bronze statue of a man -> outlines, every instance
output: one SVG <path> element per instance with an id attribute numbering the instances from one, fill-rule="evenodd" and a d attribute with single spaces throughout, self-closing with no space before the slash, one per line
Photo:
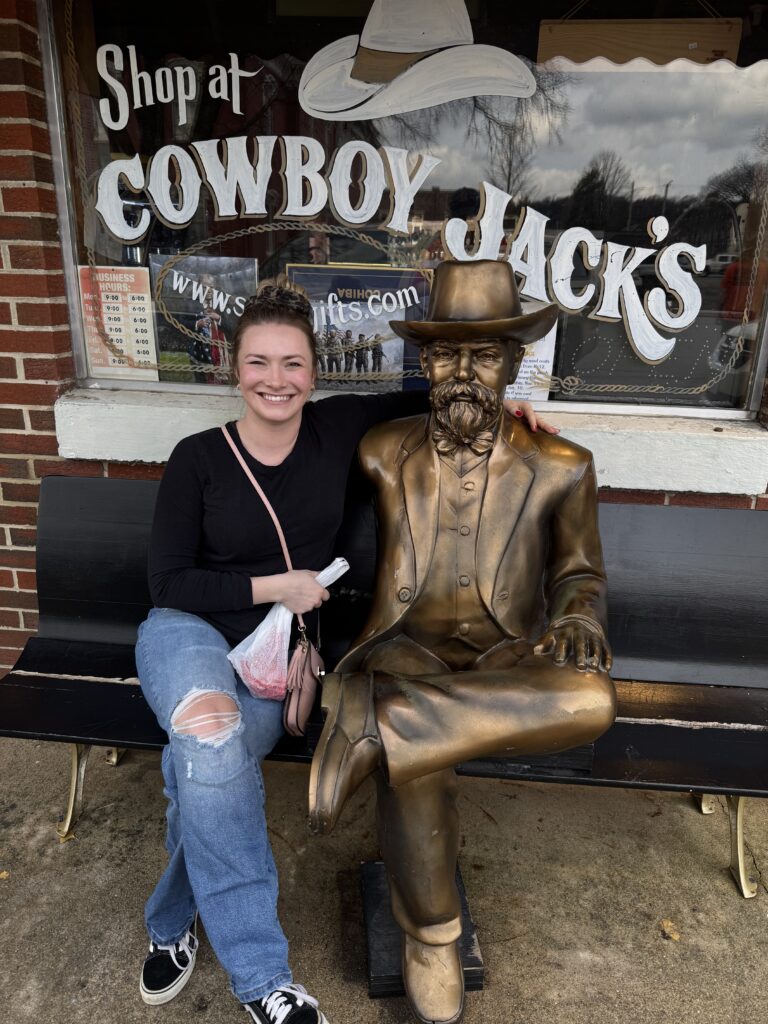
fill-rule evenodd
<path id="1" fill-rule="evenodd" d="M 446 262 L 437 267 L 426 321 L 392 322 L 394 331 L 421 346 L 421 366 L 430 384 L 431 414 L 378 425 L 360 444 L 360 463 L 376 489 L 380 537 L 376 590 L 367 624 L 349 652 L 323 683 L 323 703 L 327 716 L 310 779 L 310 822 L 316 832 L 330 832 L 346 800 L 369 774 L 377 773 L 380 844 L 390 884 L 393 912 L 404 933 L 403 970 L 406 993 L 415 1016 L 422 1022 L 457 1022 L 463 1011 L 463 979 L 457 943 L 462 929 L 455 878 L 459 836 L 454 765 L 475 757 L 557 751 L 592 741 L 611 725 L 615 715 L 615 693 L 608 674 L 611 657 L 604 633 L 605 579 L 598 531 L 595 475 L 589 451 L 544 432 L 533 437 L 524 425 L 502 413 L 504 389 L 516 377 L 525 345 L 545 335 L 557 319 L 554 305 L 523 315 L 510 264 L 496 261 Z"/>

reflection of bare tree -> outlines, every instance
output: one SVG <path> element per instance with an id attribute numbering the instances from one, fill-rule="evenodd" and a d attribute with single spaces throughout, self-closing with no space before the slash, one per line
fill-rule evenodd
<path id="1" fill-rule="evenodd" d="M 549 139 L 560 139 L 561 131 L 570 109 L 565 89 L 572 79 L 571 75 L 534 66 L 532 70 L 537 83 L 536 91 L 531 97 L 523 99 L 482 96 L 473 97 L 373 122 L 381 140 L 407 147 L 414 146 L 428 152 L 431 146 L 440 142 L 439 128 L 447 126 L 460 126 L 464 128 L 467 142 L 488 154 L 488 170 L 493 182 L 518 199 L 531 187 L 526 175 L 538 136 L 545 132 Z"/>
<path id="2" fill-rule="evenodd" d="M 727 250 L 730 244 L 735 244 L 738 250 L 741 246 L 739 221 L 731 204 L 715 196 L 709 196 L 696 199 L 692 197 L 671 223 L 667 242 L 684 241 L 694 245 L 706 244 L 708 255 Z"/>
<path id="3" fill-rule="evenodd" d="M 601 181 L 605 192 L 609 198 L 626 195 L 630 188 L 631 178 L 630 172 L 618 154 L 614 150 L 604 149 L 595 154 L 589 164 L 587 169 L 593 169 Z"/>
<path id="4" fill-rule="evenodd" d="M 535 68 L 533 72 L 537 80 L 537 90 L 530 99 L 515 101 L 513 106 L 503 103 L 497 98 L 477 97 L 470 126 L 471 136 L 476 142 L 488 137 L 489 170 L 492 181 L 521 203 L 524 195 L 530 196 L 536 186 L 528 176 L 531 160 L 535 151 L 537 134 L 544 128 L 550 140 L 560 140 L 561 131 L 570 109 L 564 89 L 570 78 L 563 73 Z"/>
<path id="5" fill-rule="evenodd" d="M 608 227 L 612 227 L 612 216 L 617 200 L 626 197 L 631 183 L 631 175 L 625 164 L 615 151 L 606 149 L 595 154 L 585 168 L 574 187 L 570 204 L 570 223 L 584 223 L 599 224 Z"/>
<path id="6" fill-rule="evenodd" d="M 756 201 L 762 195 L 768 182 L 767 168 L 764 163 L 748 161 L 745 157 L 741 157 L 734 166 L 710 178 L 704 188 L 704 194 L 735 205 Z"/>
<path id="7" fill-rule="evenodd" d="M 719 221 L 723 237 L 729 231 L 722 248 L 735 244 L 737 250 L 754 243 L 754 237 L 741 238 L 742 224 L 737 213 L 738 208 L 757 208 L 764 202 L 768 188 L 768 162 L 752 161 L 741 155 L 733 166 L 710 178 L 702 190 L 700 204 L 709 208 L 713 220 Z M 768 149 L 768 132 L 764 128 L 755 140 L 758 149 Z M 749 216 L 747 217 L 747 236 L 750 232 Z"/>
<path id="8" fill-rule="evenodd" d="M 524 150 L 519 147 L 508 146 L 499 148 L 498 152 L 493 155 L 487 172 L 490 179 L 499 187 L 512 196 L 514 202 L 521 205 L 528 201 L 535 188 L 535 184 L 529 176 L 530 164 L 533 152 Z"/>
<path id="9" fill-rule="evenodd" d="M 569 202 L 567 218 L 570 225 L 585 224 L 607 227 L 607 197 L 604 184 L 597 169 L 589 164 L 582 173 L 575 185 Z"/>
<path id="10" fill-rule="evenodd" d="M 669 240 L 684 240 L 697 244 L 706 244 L 709 253 L 724 251 L 742 251 L 750 242 L 750 238 L 742 238 L 743 224 L 737 211 L 739 207 L 763 203 L 768 187 L 768 163 L 748 160 L 746 155 L 738 158 L 733 166 L 709 178 L 697 198 L 692 199 L 671 224 Z M 768 132 L 764 132 L 765 138 L 761 141 L 760 135 L 755 139 L 758 149 L 768 145 Z"/>

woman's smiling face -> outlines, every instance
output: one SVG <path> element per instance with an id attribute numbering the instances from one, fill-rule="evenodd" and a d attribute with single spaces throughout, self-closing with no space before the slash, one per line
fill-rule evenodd
<path id="1" fill-rule="evenodd" d="M 246 417 L 264 424 L 285 424 L 301 417 L 301 412 L 313 389 L 315 381 L 314 359 L 306 336 L 299 328 L 287 324 L 271 323 L 250 325 L 243 332 L 239 347 L 237 362 L 238 383 L 247 408 Z"/>

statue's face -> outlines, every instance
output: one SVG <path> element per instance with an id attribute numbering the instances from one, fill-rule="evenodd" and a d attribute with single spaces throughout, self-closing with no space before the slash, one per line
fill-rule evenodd
<path id="1" fill-rule="evenodd" d="M 449 381 L 464 382 L 476 381 L 502 398 L 510 376 L 510 347 L 506 342 L 492 340 L 472 341 L 444 341 L 438 340 L 422 348 L 420 357 L 422 369 L 432 388 Z"/>
<path id="2" fill-rule="evenodd" d="M 503 395 L 512 370 L 517 370 L 510 363 L 510 345 L 502 341 L 491 340 L 473 341 L 446 341 L 438 340 L 421 349 L 421 367 L 430 384 L 430 400 L 438 429 L 457 445 L 467 444 L 481 434 L 493 429 L 501 416 Z"/>

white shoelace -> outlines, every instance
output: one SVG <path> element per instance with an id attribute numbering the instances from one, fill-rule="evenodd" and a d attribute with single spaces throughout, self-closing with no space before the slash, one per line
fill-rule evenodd
<path id="1" fill-rule="evenodd" d="M 309 995 L 304 987 L 298 984 L 288 984 L 274 991 L 261 1002 L 270 1019 L 275 1024 L 281 1024 L 293 1008 L 295 1003 L 286 997 L 286 993 L 296 998 L 296 1005 L 300 1006 L 305 1003 L 317 1009 L 320 1002 L 314 997 Z"/>
<path id="2" fill-rule="evenodd" d="M 197 946 L 197 940 L 189 930 L 177 943 L 170 945 L 163 945 L 154 943 L 150 943 L 150 952 L 163 951 L 169 953 L 173 963 L 179 971 L 185 970 L 193 960 L 193 952 Z M 183 966 L 177 959 L 177 953 L 184 951 L 187 957 L 187 963 Z"/>

